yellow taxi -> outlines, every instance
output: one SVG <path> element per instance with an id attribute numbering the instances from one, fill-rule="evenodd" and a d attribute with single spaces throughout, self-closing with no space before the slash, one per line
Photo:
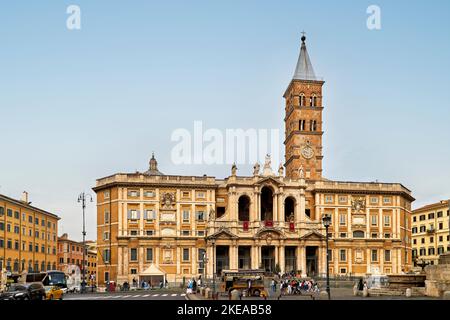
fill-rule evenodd
<path id="1" fill-rule="evenodd" d="M 64 295 L 63 291 L 60 287 L 56 286 L 45 286 L 46 296 L 46 300 L 62 300 Z"/>

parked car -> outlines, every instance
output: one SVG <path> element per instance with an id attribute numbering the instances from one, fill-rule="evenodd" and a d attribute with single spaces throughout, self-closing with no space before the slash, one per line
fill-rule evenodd
<path id="1" fill-rule="evenodd" d="M 28 283 L 24 284 L 14 283 L 9 286 L 5 292 L 0 295 L 0 300 L 41 300 L 45 299 L 46 295 L 45 289 L 42 283 L 36 282 L 34 283 Z"/>
<path id="2" fill-rule="evenodd" d="M 63 289 L 57 286 L 45 286 L 46 298 L 46 300 L 62 300 L 64 294 Z"/>

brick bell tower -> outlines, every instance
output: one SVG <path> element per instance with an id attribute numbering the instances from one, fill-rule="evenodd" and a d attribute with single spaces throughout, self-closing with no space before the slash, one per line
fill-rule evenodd
<path id="1" fill-rule="evenodd" d="M 322 138 L 323 134 L 322 127 L 322 87 L 325 82 L 316 77 L 308 54 L 305 42 L 306 38 L 303 32 L 300 53 L 294 75 L 283 97 L 285 98 L 285 158 L 286 177 L 297 179 L 302 176 L 307 180 L 322 180 Z"/>

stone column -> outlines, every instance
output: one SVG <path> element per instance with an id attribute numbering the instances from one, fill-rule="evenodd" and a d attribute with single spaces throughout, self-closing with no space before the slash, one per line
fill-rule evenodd
<path id="1" fill-rule="evenodd" d="M 213 262 L 214 258 L 213 251 L 213 245 L 212 247 L 211 245 L 207 247 L 207 260 L 208 258 L 207 267 L 207 276 L 208 278 L 212 278 L 214 270 Z"/>
<path id="2" fill-rule="evenodd" d="M 122 216 L 123 221 L 122 226 L 122 235 L 128 235 L 128 209 L 126 201 L 123 205 Z"/>
<path id="3" fill-rule="evenodd" d="M 178 248 L 177 246 L 175 255 L 176 265 L 176 271 L 177 275 L 180 275 L 181 273 L 181 257 L 180 253 L 181 251 L 179 246 Z"/>
<path id="4" fill-rule="evenodd" d="M 380 238 L 384 238 L 383 230 L 384 224 L 382 212 L 382 210 L 383 209 L 379 208 L 378 216 L 379 226 L 379 236 Z"/>
<path id="5" fill-rule="evenodd" d="M 348 273 L 352 273 L 353 271 L 353 249 L 351 246 L 348 250 L 349 254 L 348 252 Z"/>
<path id="6" fill-rule="evenodd" d="M 277 245 L 279 244 L 275 245 L 274 253 L 275 257 L 275 268 L 277 264 L 280 265 L 279 258 L 279 245 Z"/>
<path id="7" fill-rule="evenodd" d="M 144 248 L 141 246 L 139 246 L 138 249 L 138 256 L 139 270 L 138 272 L 140 273 L 144 271 Z"/>
<path id="8" fill-rule="evenodd" d="M 159 266 L 161 262 L 160 257 L 160 253 L 161 249 L 158 245 L 158 247 L 153 247 L 153 249 L 155 252 L 155 254 L 153 258 L 153 263 L 155 263 L 159 268 Z"/>
<path id="9" fill-rule="evenodd" d="M 230 254 L 229 253 L 230 265 L 230 269 L 238 269 L 238 246 L 234 243 L 229 246 L 229 250 Z"/>
<path id="10" fill-rule="evenodd" d="M 273 194 L 273 221 L 278 221 L 278 192 L 277 192 Z"/>
<path id="11" fill-rule="evenodd" d="M 371 271 L 371 251 L 368 247 L 366 250 L 366 259 L 367 263 L 366 270 L 367 273 L 371 273 L 372 269 Z"/>
<path id="12" fill-rule="evenodd" d="M 351 234 L 352 236 L 352 223 L 351 208 L 348 208 L 347 211 L 347 227 L 349 237 Z M 369 223 L 368 221 L 365 223 Z M 335 236 L 338 237 L 338 236 L 339 235 Z"/>
<path id="13" fill-rule="evenodd" d="M 305 208 L 306 206 L 305 193 L 304 189 L 301 189 L 300 192 L 300 198 L 297 204 L 296 213 L 297 213 L 295 218 L 297 223 L 301 223 L 301 222 L 305 221 Z"/>
<path id="14" fill-rule="evenodd" d="M 283 242 L 281 242 L 281 243 L 278 250 L 279 254 L 279 263 L 282 275 L 284 272 L 285 274 L 285 247 Z"/>
<path id="15" fill-rule="evenodd" d="M 122 247 L 118 247 L 118 276 L 122 276 L 123 274 L 123 249 Z"/>
<path id="16" fill-rule="evenodd" d="M 197 254 L 198 252 L 197 247 L 193 246 L 191 249 L 191 272 L 192 276 L 196 276 L 197 274 Z"/>

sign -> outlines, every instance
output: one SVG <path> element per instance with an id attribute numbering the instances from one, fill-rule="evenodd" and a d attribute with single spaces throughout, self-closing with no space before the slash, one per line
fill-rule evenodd
<path id="1" fill-rule="evenodd" d="M 249 227 L 249 221 L 244 221 L 243 224 L 243 229 L 244 231 L 248 231 Z"/>

